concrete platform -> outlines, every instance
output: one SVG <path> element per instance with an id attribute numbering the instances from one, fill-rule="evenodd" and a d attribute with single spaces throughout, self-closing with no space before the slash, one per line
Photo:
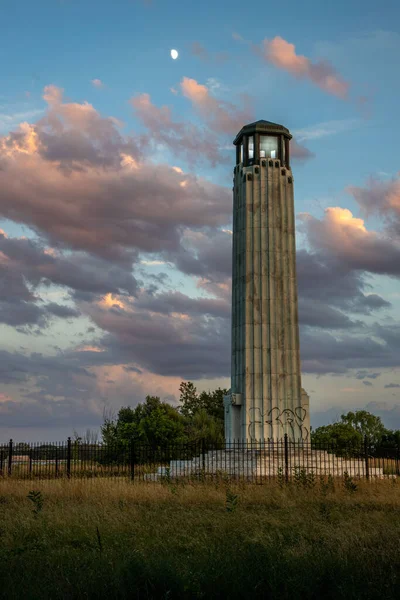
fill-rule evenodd
<path id="1" fill-rule="evenodd" d="M 156 479 L 162 476 L 179 477 L 185 477 L 202 472 L 209 474 L 225 473 L 226 475 L 252 479 L 259 477 L 273 477 L 286 473 L 285 456 L 283 450 L 273 452 L 259 451 L 222 450 L 212 451 L 195 457 L 191 460 L 171 460 L 169 467 L 159 467 L 156 473 L 148 474 L 147 479 Z M 364 459 L 338 457 L 325 451 L 288 451 L 288 475 L 292 478 L 296 472 L 303 470 L 308 474 L 312 473 L 316 476 L 324 475 L 341 476 L 346 472 L 353 477 L 367 477 L 366 464 Z M 369 466 L 369 477 L 384 477 L 382 468 Z"/>

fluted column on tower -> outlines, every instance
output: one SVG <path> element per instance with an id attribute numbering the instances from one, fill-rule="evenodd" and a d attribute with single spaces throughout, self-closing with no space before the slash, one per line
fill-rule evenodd
<path id="1" fill-rule="evenodd" d="M 309 398 L 301 386 L 295 239 L 293 179 L 289 161 L 289 142 L 291 135 L 285 127 L 266 121 L 258 121 L 243 128 L 234 141 L 237 148 L 237 158 L 234 173 L 233 206 L 232 317 L 232 357 L 231 394 L 225 398 L 225 433 L 227 441 L 237 439 L 244 441 L 282 438 L 286 432 L 291 440 L 306 441 L 309 435 Z"/>

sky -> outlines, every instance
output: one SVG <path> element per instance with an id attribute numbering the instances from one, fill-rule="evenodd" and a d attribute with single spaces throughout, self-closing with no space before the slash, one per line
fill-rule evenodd
<path id="1" fill-rule="evenodd" d="M 389 428 L 400 428 L 400 184 L 398 103 L 400 80 L 397 76 L 400 56 L 400 8 L 394 0 L 379 4 L 370 0 L 328 3 L 288 0 L 284 5 L 255 1 L 245 10 L 238 0 L 200 3 L 154 0 L 40 0 L 3 2 L 0 60 L 0 441 L 62 441 L 74 431 L 98 430 L 104 414 L 115 415 L 121 406 L 135 406 L 150 394 L 177 405 L 180 381 L 194 381 L 198 391 L 230 386 L 230 350 L 233 141 L 241 126 L 261 118 L 279 123 L 290 129 L 295 202 L 302 384 L 309 394 L 313 427 L 335 421 L 343 412 L 364 408 L 380 416 Z M 176 61 L 170 57 L 171 48 L 180 53 Z"/>

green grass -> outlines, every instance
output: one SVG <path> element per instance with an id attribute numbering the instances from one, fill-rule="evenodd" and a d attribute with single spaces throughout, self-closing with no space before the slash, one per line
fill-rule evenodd
<path id="1" fill-rule="evenodd" d="M 333 490 L 317 481 L 310 490 L 300 481 L 289 485 L 243 485 L 187 483 L 183 484 L 132 484 L 127 481 L 94 480 L 86 481 L 19 481 L 6 479 L 0 482 L 0 598 L 33 600 L 45 599 L 224 598 L 289 598 L 342 599 L 398 598 L 400 578 L 400 484 L 384 481 L 374 483 L 358 482 L 354 491 L 337 481 Z"/>

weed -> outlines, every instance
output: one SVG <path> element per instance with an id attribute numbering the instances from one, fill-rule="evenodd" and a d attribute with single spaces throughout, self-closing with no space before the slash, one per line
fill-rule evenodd
<path id="1" fill-rule="evenodd" d="M 166 467 L 165 471 L 165 475 L 163 477 L 163 481 L 168 484 L 171 484 L 171 471 L 170 467 Z"/>
<path id="2" fill-rule="evenodd" d="M 319 479 L 319 483 L 320 493 L 324 496 L 326 496 L 329 490 L 329 481 L 326 481 L 325 477 L 324 475 L 320 475 Z"/>
<path id="3" fill-rule="evenodd" d="M 99 550 L 101 552 L 103 551 L 103 547 L 100 532 L 98 526 L 96 526 L 96 533 Z"/>
<path id="4" fill-rule="evenodd" d="M 34 505 L 34 507 L 32 511 L 35 516 L 36 516 L 42 511 L 44 500 L 43 496 L 41 492 L 36 490 L 37 491 L 34 490 L 29 492 L 27 496 L 28 499 L 31 500 Z"/>
<path id="5" fill-rule="evenodd" d="M 238 495 L 233 493 L 229 488 L 226 492 L 226 511 L 231 513 L 235 511 L 237 507 L 238 503 Z"/>
<path id="6" fill-rule="evenodd" d="M 277 482 L 280 489 L 284 489 L 283 488 L 285 484 L 285 478 L 282 467 L 278 467 L 277 476 Z"/>
<path id="7" fill-rule="evenodd" d="M 351 476 L 349 476 L 348 471 L 344 472 L 343 481 L 343 486 L 345 490 L 351 493 L 352 493 L 356 491 L 358 487 Z"/>
<path id="8" fill-rule="evenodd" d="M 306 469 L 301 467 L 297 465 L 294 467 L 294 471 L 293 480 L 296 486 L 306 488 L 311 488 L 315 487 L 316 483 L 316 479 L 315 475 L 312 471 L 307 473 Z"/>
<path id="9" fill-rule="evenodd" d="M 314 488 L 316 485 L 316 477 L 313 471 L 310 471 L 306 476 L 305 488 L 306 487 L 310 489 Z"/>
<path id="10" fill-rule="evenodd" d="M 331 514 L 331 510 L 329 505 L 325 502 L 321 502 L 319 508 L 319 512 L 321 516 L 324 520 L 330 521 Z"/>

